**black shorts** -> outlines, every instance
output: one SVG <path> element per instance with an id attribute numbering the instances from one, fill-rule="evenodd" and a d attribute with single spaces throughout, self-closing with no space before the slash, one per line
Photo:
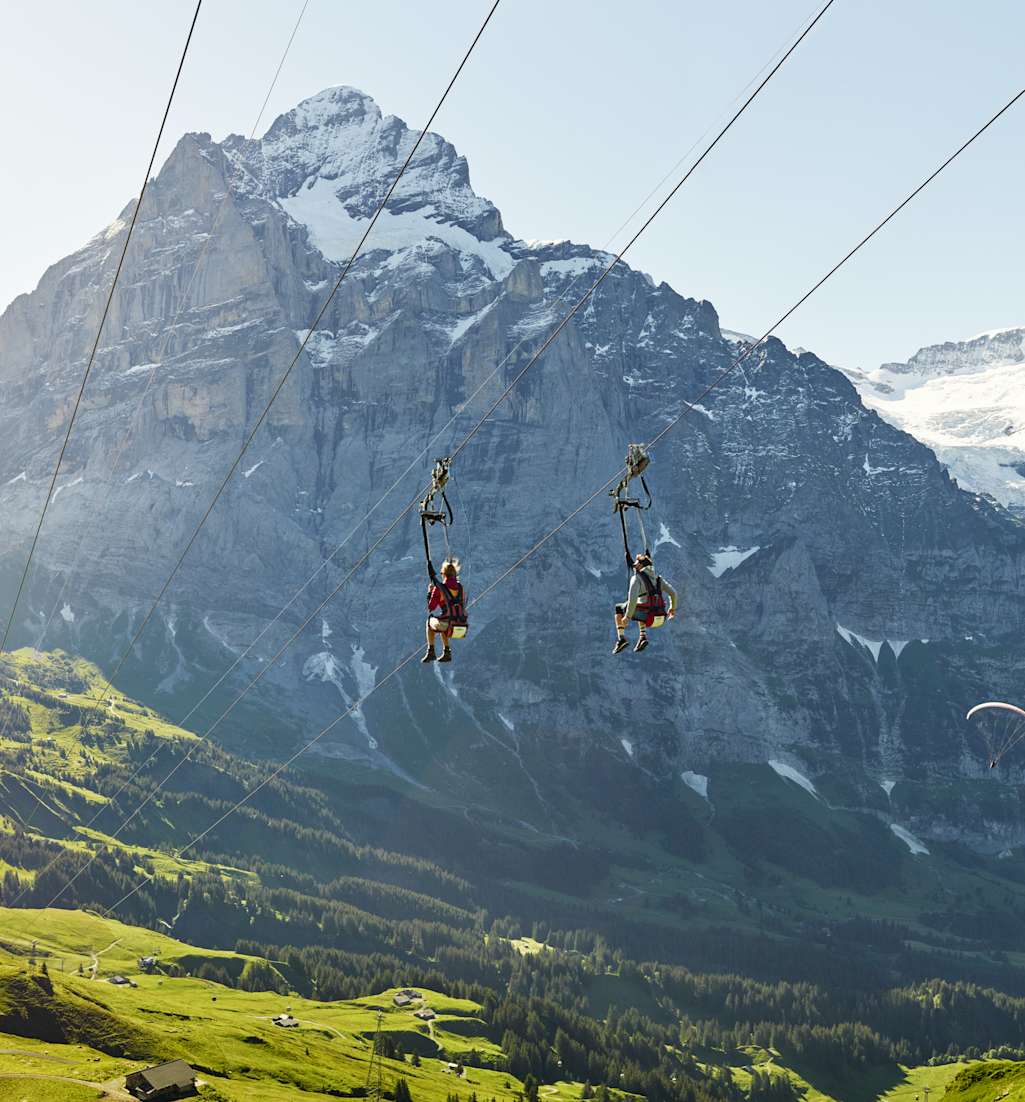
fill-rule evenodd
<path id="1" fill-rule="evenodd" d="M 626 602 L 621 604 L 615 604 L 615 610 L 616 614 L 621 617 L 625 616 L 627 606 Z M 636 611 L 634 615 L 631 619 L 638 622 L 646 623 L 648 618 L 647 614 L 638 614 Z"/>

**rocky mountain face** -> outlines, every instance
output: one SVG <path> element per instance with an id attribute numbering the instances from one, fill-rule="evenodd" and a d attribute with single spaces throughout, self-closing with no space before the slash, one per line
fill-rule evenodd
<path id="1" fill-rule="evenodd" d="M 871 372 L 847 371 L 865 403 L 892 424 L 904 429 L 932 448 L 961 486 L 976 493 L 984 493 L 1020 514 L 1025 513 L 1025 327 L 1015 327 L 983 333 L 969 339 L 923 348 L 905 363 L 888 363 Z"/>
<path id="2" fill-rule="evenodd" d="M 1024 841 L 1014 760 L 992 773 L 962 716 L 974 701 L 1018 693 L 1023 649 L 1025 529 L 1004 509 L 957 486 L 931 450 L 869 409 L 849 380 L 810 353 L 794 354 L 772 339 L 664 439 L 649 471 L 656 506 L 644 518 L 659 569 L 683 594 L 684 617 L 656 634 L 646 654 L 611 657 L 613 605 L 627 585 L 617 525 L 602 497 L 472 610 L 472 631 L 449 668 L 408 666 L 316 746 L 323 768 L 366 769 L 431 801 L 455 801 L 550 834 L 573 837 L 583 814 L 625 819 L 637 777 L 691 803 L 713 802 L 730 763 L 772 763 L 917 837 L 959 839 L 993 852 Z M 35 643 L 56 605 L 45 641 L 111 666 L 151 601 L 320 307 L 416 135 L 359 91 L 335 87 L 281 116 L 260 141 L 184 136 L 148 192 L 18 620 L 15 643 Z M 513 239 L 493 204 L 473 194 L 466 162 L 443 138 L 429 135 L 124 673 L 125 688 L 179 719 L 338 545 L 348 541 L 192 723 L 199 730 L 265 662 L 427 481 L 430 462 L 460 440 L 610 258 L 583 245 Z M 714 307 L 621 266 L 458 457 L 451 496 L 458 520 L 450 535 L 472 599 L 621 466 L 627 442 L 649 439 L 734 359 L 741 345 L 721 333 Z M 9 607 L 131 209 L 51 270 L 0 317 L 0 497 L 3 607 Z M 262 755 L 303 742 L 375 685 L 422 640 L 425 578 L 419 526 L 410 515 L 217 733 Z M 362 528 L 361 520 L 424 447 L 429 453 Z"/>

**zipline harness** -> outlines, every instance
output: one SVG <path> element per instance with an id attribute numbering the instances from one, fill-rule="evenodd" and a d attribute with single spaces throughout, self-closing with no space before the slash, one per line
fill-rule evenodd
<path id="1" fill-rule="evenodd" d="M 626 475 L 610 493 L 614 500 L 613 508 L 620 520 L 626 564 L 631 577 L 636 573 L 645 589 L 645 594 L 637 603 L 634 618 L 649 628 L 663 626 L 668 618 L 668 610 L 662 588 L 662 579 L 657 574 L 654 584 L 645 570 L 636 570 L 636 561 L 629 544 L 628 526 L 626 518 L 628 509 L 635 509 L 645 557 L 652 563 L 652 557 L 643 520 L 643 513 L 652 507 L 653 498 L 643 474 L 652 461 L 642 445 L 630 443 L 625 461 Z M 626 497 L 630 482 L 635 478 L 639 479 L 647 499 L 646 505 L 638 499 Z"/>
<path id="2" fill-rule="evenodd" d="M 432 475 L 431 487 L 420 506 L 420 516 L 428 576 L 431 584 L 431 592 L 436 592 L 440 596 L 442 607 L 433 611 L 433 617 L 447 625 L 447 638 L 465 638 L 468 628 L 464 592 L 460 582 L 455 587 L 449 586 L 447 578 L 439 578 L 433 564 L 428 528 L 436 523 L 441 525 L 445 541 L 446 559 L 450 558 L 448 528 L 454 521 L 454 513 L 445 491 L 450 471 L 450 459 L 446 457 L 436 459 Z M 439 508 L 435 499 L 440 495 L 443 508 Z"/>

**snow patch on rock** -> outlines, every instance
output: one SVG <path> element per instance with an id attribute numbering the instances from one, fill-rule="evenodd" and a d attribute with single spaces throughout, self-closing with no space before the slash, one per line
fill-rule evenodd
<path id="1" fill-rule="evenodd" d="M 719 578 L 728 570 L 734 569 L 743 563 L 748 558 L 761 549 L 758 545 L 747 549 L 741 549 L 734 546 L 721 548 L 710 555 L 713 564 L 707 567 L 714 577 Z"/>
<path id="2" fill-rule="evenodd" d="M 302 674 L 303 679 L 308 682 L 317 681 L 333 685 L 337 690 L 346 708 L 351 710 L 350 717 L 364 736 L 371 749 L 377 749 L 377 742 L 371 737 L 361 708 L 358 703 L 367 693 L 360 690 L 361 683 L 366 685 L 368 678 L 371 689 L 376 675 L 376 668 L 371 667 L 363 661 L 363 649 L 354 643 L 351 671 L 356 680 L 359 695 L 355 701 L 346 688 L 344 680 L 344 668 L 336 657 L 329 651 L 319 652 L 309 657 L 303 665 Z"/>
<path id="3" fill-rule="evenodd" d="M 352 656 L 350 660 L 350 666 L 356 685 L 359 703 L 365 700 L 375 688 L 377 667 L 372 667 L 365 659 L 365 652 L 363 647 L 357 644 L 351 644 Z M 370 735 L 360 703 L 353 711 L 353 718 L 364 734 L 371 749 L 376 750 L 378 746 L 377 741 Z"/>
<path id="4" fill-rule="evenodd" d="M 894 467 L 875 467 L 871 465 L 867 452 L 865 458 L 863 465 L 863 470 L 866 475 L 873 476 L 877 474 L 890 473 L 897 469 Z"/>
<path id="5" fill-rule="evenodd" d="M 815 798 L 820 799 L 815 786 L 811 780 L 792 766 L 778 760 L 770 759 L 768 764 L 781 778 L 791 781 L 803 789 Z"/>
<path id="6" fill-rule="evenodd" d="M 659 533 L 653 545 L 653 550 L 657 550 L 662 544 L 669 544 L 681 550 L 681 545 L 672 535 L 668 527 L 664 522 L 660 522 L 659 529 Z"/>
<path id="7" fill-rule="evenodd" d="M 361 700 L 370 694 L 375 689 L 377 668 L 372 666 L 366 661 L 364 648 L 358 644 L 351 644 L 352 656 L 349 664 L 356 682 L 357 691 Z"/>
<path id="8" fill-rule="evenodd" d="M 51 503 L 55 502 L 60 493 L 64 490 L 72 488 L 81 484 L 84 480 L 84 476 L 80 476 L 62 486 L 57 487 L 54 491 Z"/>
<path id="9" fill-rule="evenodd" d="M 226 650 L 236 655 L 240 653 L 237 647 L 233 646 L 226 636 L 215 628 L 212 622 L 209 613 L 203 617 L 202 623 L 205 630 Z"/>
<path id="10" fill-rule="evenodd" d="M 449 344 L 450 348 L 460 341 L 465 334 L 481 322 L 493 309 L 499 300 L 497 298 L 474 314 L 461 319 L 452 325 L 448 332 Z"/>
<path id="11" fill-rule="evenodd" d="M 543 278 L 554 275 L 562 277 L 577 277 L 586 272 L 590 272 L 599 267 L 607 267 L 608 261 L 603 258 L 606 254 L 590 255 L 564 259 L 546 261 L 541 264 L 541 273 Z"/>
<path id="12" fill-rule="evenodd" d="M 917 837 L 903 827 L 895 823 L 890 823 L 890 829 L 895 836 L 905 843 L 912 854 L 916 856 L 925 855 L 929 855 L 929 850 Z"/>
<path id="13" fill-rule="evenodd" d="M 341 670 L 335 656 L 328 651 L 324 651 L 310 656 L 303 665 L 302 674 L 303 678 L 308 681 L 318 680 L 336 685 L 348 705 L 352 702 L 341 681 Z"/>
<path id="14" fill-rule="evenodd" d="M 166 629 L 171 646 L 175 654 L 175 663 L 174 667 L 157 686 L 157 692 L 162 693 L 172 692 L 178 683 L 188 678 L 188 667 L 183 654 L 176 641 L 177 631 L 177 614 L 172 610 L 165 618 Z"/>
<path id="15" fill-rule="evenodd" d="M 435 206 L 427 205 L 418 210 L 393 213 L 386 210 L 381 214 L 364 247 L 366 253 L 381 250 L 396 253 L 420 246 L 432 239 L 441 242 L 461 254 L 479 259 L 495 280 L 503 280 L 512 270 L 516 262 L 503 247 L 501 240 L 482 241 L 460 226 L 437 219 Z M 305 226 L 312 242 L 325 258 L 340 264 L 347 261 L 369 224 L 369 219 L 352 217 L 339 199 L 337 182 L 319 177 L 300 187 L 296 194 L 278 199 L 279 204 L 293 220 Z"/>
<path id="16" fill-rule="evenodd" d="M 703 799 L 708 800 L 708 793 L 709 777 L 690 771 L 683 771 L 680 775 L 684 784 L 696 793 Z"/>
<path id="17" fill-rule="evenodd" d="M 454 673 L 449 669 L 447 678 L 443 673 L 441 668 L 437 663 L 433 663 L 433 669 L 435 676 L 444 689 L 451 694 L 455 700 L 461 700 L 460 695 L 458 690 L 454 683 Z"/>
<path id="18" fill-rule="evenodd" d="M 884 640 L 873 640 L 859 634 L 837 623 L 836 627 L 837 633 L 851 646 L 859 645 L 868 649 L 871 653 L 874 661 L 878 662 L 879 657 Z"/>
<path id="19" fill-rule="evenodd" d="M 851 646 L 860 646 L 869 650 L 873 657 L 873 661 L 877 663 L 884 643 L 890 647 L 894 654 L 898 659 L 911 640 L 875 640 L 862 635 L 848 628 L 841 624 L 837 623 L 836 628 L 838 634 Z"/>

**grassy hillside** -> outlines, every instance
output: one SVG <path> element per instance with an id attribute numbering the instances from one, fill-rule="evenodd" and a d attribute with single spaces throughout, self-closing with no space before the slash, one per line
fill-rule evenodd
<path id="1" fill-rule="evenodd" d="M 370 1057 L 379 1028 L 383 1091 L 392 1095 L 397 1079 L 405 1079 L 416 1102 L 448 1102 L 452 1095 L 518 1102 L 531 1095 L 554 1102 L 575 1102 L 591 1093 L 583 1081 L 555 1072 L 537 1088 L 509 1068 L 517 1037 L 496 1027 L 503 1014 L 488 994 L 480 1001 L 417 985 L 418 998 L 408 1007 L 395 1006 L 396 987 L 340 1001 L 301 996 L 290 985 L 290 965 L 251 954 L 197 947 L 165 935 L 82 912 L 0 909 L 0 1099 L 94 1098 L 105 1088 L 113 1098 L 128 1071 L 165 1059 L 184 1058 L 202 1073 L 202 1097 L 239 1102 L 360 1096 L 366 1086 Z M 951 1062 L 936 1066 L 906 1066 L 889 1059 L 849 1067 L 835 1054 L 824 1060 L 797 1049 L 781 1034 L 781 1047 L 756 1043 L 711 1044 L 694 1017 L 679 1036 L 684 1043 L 673 1058 L 680 1075 L 707 1086 L 697 1095 L 724 1102 L 782 1100 L 813 1102 L 882 1102 L 939 1101 L 949 1083 L 952 1102 L 987 1102 L 1025 1092 L 1025 1065 L 999 1061 Z M 594 991 L 604 999 L 630 984 L 654 998 L 650 978 L 619 979 L 607 971 Z M 525 1028 L 556 1053 L 569 1043 L 541 1014 Z M 529 938 L 509 947 L 525 962 L 551 961 L 561 954 Z M 602 1012 L 611 1028 L 621 1032 L 629 1021 L 610 1005 Z M 204 967 L 222 968 L 234 987 L 201 978 Z M 629 1102 L 630 1090 L 601 1088 L 603 1100 Z M 247 975 L 279 989 L 243 990 L 239 985 Z M 281 1029 L 271 1020 L 282 1013 L 299 1020 L 297 1028 Z M 436 1015 L 429 1023 L 414 1016 L 426 1007 Z M 116 975 L 131 981 L 124 986 L 109 982 Z M 143 969 L 139 957 L 157 958 Z"/>
<path id="2" fill-rule="evenodd" d="M 445 1102 L 452 1093 L 510 1100 L 524 1093 L 523 1081 L 506 1071 L 474 1065 L 453 1072 L 449 1065 L 473 1055 L 474 1061 L 501 1064 L 505 1054 L 489 1035 L 480 1004 L 423 988 L 411 1007 L 396 1007 L 393 989 L 352 1000 L 325 1002 L 288 993 L 237 990 L 187 973 L 206 962 L 220 962 L 237 976 L 255 965 L 274 970 L 274 964 L 250 956 L 197 948 L 155 933 L 78 912 L 3 911 L 0 915 L 0 941 L 15 951 L 0 951 L 0 1074 L 47 1074 L 104 1083 L 157 1060 L 183 1058 L 202 1071 L 205 1097 L 276 1102 L 304 1091 L 304 1097 L 359 1096 L 366 1084 L 369 1060 L 379 1025 L 384 1039 L 382 1085 L 389 1094 L 398 1078 L 405 1078 L 417 1102 Z M 563 1081 L 546 1087 L 543 1096 L 556 1102 L 579 1099 L 583 1084 Z M 271 1018 L 286 1013 L 299 1020 L 298 1028 L 275 1027 Z M 153 972 L 139 971 L 139 955 L 158 957 Z M 413 1012 L 428 1007 L 437 1015 L 429 1024 L 418 1020 Z M 132 983 L 117 987 L 108 981 L 120 973 Z M 89 964 L 100 961 L 94 977 Z"/>
<path id="3" fill-rule="evenodd" d="M 732 766 L 710 771 L 708 801 L 680 782 L 662 786 L 601 756 L 580 767 L 606 771 L 610 813 L 600 818 L 574 803 L 572 778 L 567 778 L 563 811 L 581 842 L 538 833 L 483 808 L 446 808 L 430 794 L 313 756 L 271 783 L 179 860 L 174 853 L 269 775 L 270 768 L 205 743 L 116 691 L 102 709 L 95 704 L 104 680 L 93 666 L 64 655 L 23 650 L 0 661 L 0 902 L 45 906 L 55 899 L 82 907 L 109 906 L 148 875 L 155 881 L 121 907 L 119 916 L 148 925 L 164 923 L 190 940 L 229 947 L 242 938 L 277 944 L 324 943 L 326 931 L 347 931 L 349 947 L 367 952 L 394 948 L 396 923 L 423 923 L 433 931 L 469 932 L 498 916 L 513 916 L 518 937 L 553 930 L 592 930 L 633 958 L 652 957 L 703 969 L 743 968 L 760 977 L 829 978 L 837 937 L 863 967 L 912 979 L 936 974 L 1025 990 L 1025 862 L 1020 855 L 992 861 L 943 845 L 917 856 L 888 827 L 882 790 L 874 813 L 847 812 L 852 792 L 811 794 L 766 766 Z"/>
<path id="4" fill-rule="evenodd" d="M 308 883 L 338 883 L 348 896 L 368 895 L 367 883 L 389 884 L 392 889 L 382 909 L 463 926 L 473 921 L 470 885 L 432 862 L 390 852 L 355 839 L 338 812 L 358 820 L 351 806 L 333 807 L 327 795 L 296 776 L 271 783 L 222 830 L 205 839 L 205 851 L 232 850 L 242 862 L 208 860 L 194 850 L 177 859 L 170 855 L 270 773 L 270 769 L 230 756 L 114 692 L 105 708 L 94 704 L 104 680 L 94 668 L 63 656 L 23 651 L 0 661 L 0 684 L 4 689 L 0 718 L 0 831 L 24 839 L 24 863 L 7 849 L 2 867 L 30 886 L 33 902 L 57 891 L 94 854 L 110 876 L 130 887 L 145 871 L 165 882 L 210 873 L 225 881 L 261 882 L 255 864 L 266 870 L 265 882 L 276 883 L 276 870 L 302 870 L 288 879 Z M 105 903 L 103 878 L 90 868 L 66 898 Z M 44 871 L 59 851 L 68 851 L 58 876 Z M 159 798 L 147 804 L 147 796 L 178 766 Z"/>
<path id="5" fill-rule="evenodd" d="M 270 768 L 200 741 L 119 694 L 97 708 L 98 671 L 65 656 L 25 652 L 0 659 L 0 905 L 0 951 L 7 951 L 7 1026 L 54 1044 L 83 1045 L 115 1060 L 157 1059 L 193 1045 L 211 1085 L 229 1099 L 245 1068 L 260 1069 L 244 1097 L 263 1098 L 271 1080 L 315 1093 L 357 1091 L 376 1002 L 365 997 L 407 984 L 429 992 L 439 1019 L 429 1026 L 385 1006 L 390 1060 L 417 1052 L 422 1095 L 453 1085 L 444 1065 L 450 1057 L 474 1069 L 479 1096 L 543 1087 L 538 1097 L 579 1097 L 586 1083 L 663 1102 L 786 1102 L 795 1097 L 864 1100 L 916 1090 L 926 1061 L 974 1059 L 999 1046 L 1025 1056 L 1025 956 L 1019 952 L 1025 913 L 1025 873 L 1016 857 L 991 862 L 946 846 L 918 856 L 889 829 L 884 815 L 845 811 L 843 792 L 813 793 L 767 766 L 726 767 L 710 776 L 711 803 L 690 790 L 642 789 L 649 782 L 613 769 L 607 780 L 619 813 L 597 821 L 574 808 L 586 845 L 527 831 L 498 817 L 446 809 L 353 769 L 341 778 L 329 763 L 276 778 L 188 852 L 176 851 L 269 776 Z M 281 1038 L 268 1019 L 290 1006 L 304 1024 Z M 307 1050 L 338 1086 L 301 1068 Z M 155 974 L 137 977 L 142 956 L 158 957 Z M 104 981 L 119 971 L 139 986 L 117 988 Z M 239 1033 L 244 1018 L 271 1032 Z"/>
<path id="6" fill-rule="evenodd" d="M 292 991 L 246 991 L 198 978 L 194 970 L 216 961 L 237 978 L 250 968 L 280 975 L 274 963 L 245 954 L 199 948 L 153 932 L 79 912 L 0 911 L 0 987 L 0 1091 L 10 1098 L 53 1099 L 96 1098 L 105 1084 L 113 1098 L 126 1073 L 162 1059 L 184 1058 L 201 1073 L 202 1097 L 240 1102 L 347 1097 L 359 1097 L 366 1085 L 371 1052 L 380 1028 L 383 1089 L 391 1095 L 398 1079 L 405 1079 L 416 1102 L 447 1102 L 453 1094 L 519 1102 L 532 1087 L 504 1067 L 508 1058 L 487 1022 L 485 1005 L 421 987 L 412 1006 L 395 1006 L 396 988 L 340 1002 L 305 998 Z M 987 1064 L 879 1068 L 846 1082 L 811 1071 L 788 1065 L 778 1051 L 748 1045 L 695 1062 L 698 1073 L 718 1080 L 727 1095 L 765 1098 L 765 1083 L 786 1084 L 790 1092 L 776 1095 L 814 1102 L 896 1102 L 930 1088 L 936 1101 L 952 1078 L 959 1094 L 1018 1073 L 1024 1065 Z M 557 1102 L 574 1102 L 589 1092 L 580 1081 L 559 1078 L 539 1088 L 537 1097 Z M 300 1025 L 284 1030 L 271 1022 L 277 1014 L 290 1014 Z M 152 971 L 139 970 L 139 956 L 156 956 Z M 425 1024 L 413 1012 L 429 1007 L 437 1017 Z M 132 982 L 122 987 L 108 982 L 119 974 Z M 629 1092 L 611 1091 L 610 1099 L 629 1099 Z"/>
<path id="7" fill-rule="evenodd" d="M 999 1061 L 987 1061 L 964 1068 L 950 1082 L 943 1097 L 950 1102 L 1020 1102 L 1025 1096 L 1025 1064 L 1019 1062 Z"/>

